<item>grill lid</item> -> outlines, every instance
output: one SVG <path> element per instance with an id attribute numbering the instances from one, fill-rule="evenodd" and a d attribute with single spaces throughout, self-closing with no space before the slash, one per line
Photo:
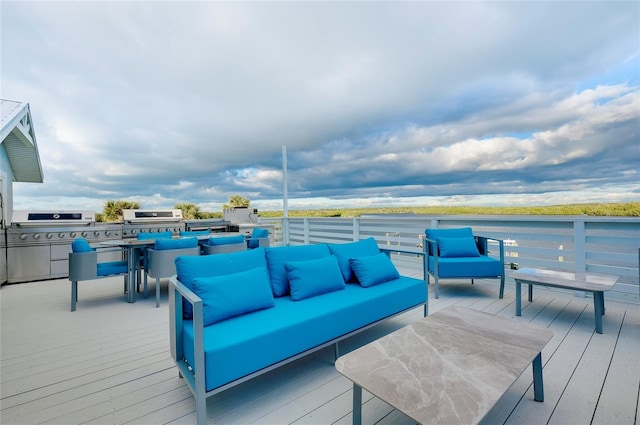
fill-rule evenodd
<path id="1" fill-rule="evenodd" d="M 130 209 L 123 209 L 123 218 L 125 223 L 163 222 L 177 222 L 182 220 L 182 212 L 180 209 L 162 210 L 152 210 Z"/>
<path id="2" fill-rule="evenodd" d="M 41 211 L 15 210 L 13 213 L 12 224 L 19 226 L 59 225 L 89 225 L 95 223 L 95 213 L 92 211 Z"/>

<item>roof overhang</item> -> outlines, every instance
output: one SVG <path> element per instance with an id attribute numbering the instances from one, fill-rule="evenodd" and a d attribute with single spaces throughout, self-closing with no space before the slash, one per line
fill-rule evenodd
<path id="1" fill-rule="evenodd" d="M 43 183 L 43 173 L 36 141 L 35 133 L 28 103 L 0 99 L 1 119 L 0 140 L 2 146 L 6 152 L 13 175 L 13 181 L 18 182 L 28 182 Z"/>

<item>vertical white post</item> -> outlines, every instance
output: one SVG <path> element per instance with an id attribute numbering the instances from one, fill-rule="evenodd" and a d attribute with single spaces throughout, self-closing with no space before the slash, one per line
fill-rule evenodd
<path id="1" fill-rule="evenodd" d="M 288 210 L 288 180 L 287 151 L 286 146 L 282 146 L 283 185 L 283 244 L 288 247 L 289 243 L 289 233 Z"/>

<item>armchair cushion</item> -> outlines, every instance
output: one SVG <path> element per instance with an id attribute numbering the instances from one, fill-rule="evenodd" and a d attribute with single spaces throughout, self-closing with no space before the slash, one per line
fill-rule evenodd
<path id="1" fill-rule="evenodd" d="M 323 258 L 313 260 L 289 262 L 285 263 L 290 289 L 291 299 L 297 301 L 312 297 L 318 295 L 339 290 L 344 289 L 345 285 L 336 257 L 331 255 Z"/>
<path id="2" fill-rule="evenodd" d="M 248 244 L 248 248 L 251 249 L 258 248 L 260 245 L 260 240 L 258 239 L 269 237 L 269 233 L 268 229 L 260 228 L 254 228 L 252 232 L 251 238 L 247 241 Z"/>
<path id="3" fill-rule="evenodd" d="M 438 274 L 440 278 L 489 277 L 494 277 L 501 276 L 503 272 L 503 266 L 500 260 L 490 257 L 482 256 L 477 257 L 455 258 L 439 258 L 438 263 Z M 429 257 L 429 270 L 434 270 L 435 266 L 434 257 Z"/>
<path id="4" fill-rule="evenodd" d="M 226 245 L 233 244 L 242 243 L 246 242 L 243 235 L 236 235 L 238 236 L 215 237 L 210 238 L 209 241 L 209 245 L 212 246 Z"/>
<path id="5" fill-rule="evenodd" d="M 438 239 L 439 255 L 444 258 L 452 258 L 475 257 L 480 256 L 474 237 L 455 237 L 449 238 L 442 237 Z"/>
<path id="6" fill-rule="evenodd" d="M 208 326 L 214 323 L 219 322 L 228 318 L 263 309 L 273 307 L 275 303 L 266 267 L 262 266 L 241 272 L 227 275 L 197 278 L 193 280 L 193 291 L 203 300 L 203 310 L 204 326 Z"/>
<path id="7" fill-rule="evenodd" d="M 89 244 L 85 239 L 81 238 L 76 238 L 72 243 L 72 251 L 75 252 L 89 252 L 93 251 Z"/>
<path id="8" fill-rule="evenodd" d="M 97 264 L 97 276 L 106 276 L 118 274 L 123 274 L 128 271 L 128 267 L 127 262 L 123 261 L 117 261 L 113 262 L 106 262 Z"/>
<path id="9" fill-rule="evenodd" d="M 169 239 L 156 239 L 154 248 L 157 250 L 161 250 L 180 249 L 198 247 L 198 239 L 195 237 L 189 237 L 191 238 Z"/>
<path id="10" fill-rule="evenodd" d="M 168 231 L 164 232 L 152 233 L 138 233 L 137 235 L 137 239 L 140 240 L 159 239 L 163 239 L 172 238 L 173 236 L 172 232 Z"/>
<path id="11" fill-rule="evenodd" d="M 349 262 L 353 271 L 362 287 L 369 287 L 399 278 L 400 274 L 388 256 L 384 252 L 379 254 L 350 259 Z"/>
<path id="12" fill-rule="evenodd" d="M 366 256 L 375 255 L 380 253 L 377 243 L 373 237 L 372 237 L 355 242 L 339 244 L 328 244 L 330 252 L 337 258 L 340 269 L 345 282 L 356 282 L 357 280 L 356 276 L 353 271 L 349 261 L 351 259 Z"/>

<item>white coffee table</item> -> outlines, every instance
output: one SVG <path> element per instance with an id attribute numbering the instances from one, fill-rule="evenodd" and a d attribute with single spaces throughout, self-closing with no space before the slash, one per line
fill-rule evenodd
<path id="1" fill-rule="evenodd" d="M 462 307 L 449 307 L 394 332 L 339 358 L 334 365 L 338 371 L 353 382 L 353 424 L 360 424 L 362 416 L 362 392 L 363 388 L 421 424 L 473 424 L 479 422 L 529 365 L 533 365 L 534 399 L 539 402 L 544 400 L 543 387 L 541 350 L 553 336 L 553 332 L 547 329 L 535 327 L 515 320 Z"/>
<path id="2" fill-rule="evenodd" d="M 617 276 L 591 273 L 575 273 L 544 269 L 528 268 L 523 268 L 508 274 L 515 280 L 516 288 L 516 315 L 521 317 L 521 284 L 528 284 L 528 301 L 533 302 L 533 285 L 538 285 L 591 292 L 593 293 L 596 332 L 602 334 L 602 317 L 605 311 L 604 302 L 604 291 L 610 290 L 619 279 Z"/>

